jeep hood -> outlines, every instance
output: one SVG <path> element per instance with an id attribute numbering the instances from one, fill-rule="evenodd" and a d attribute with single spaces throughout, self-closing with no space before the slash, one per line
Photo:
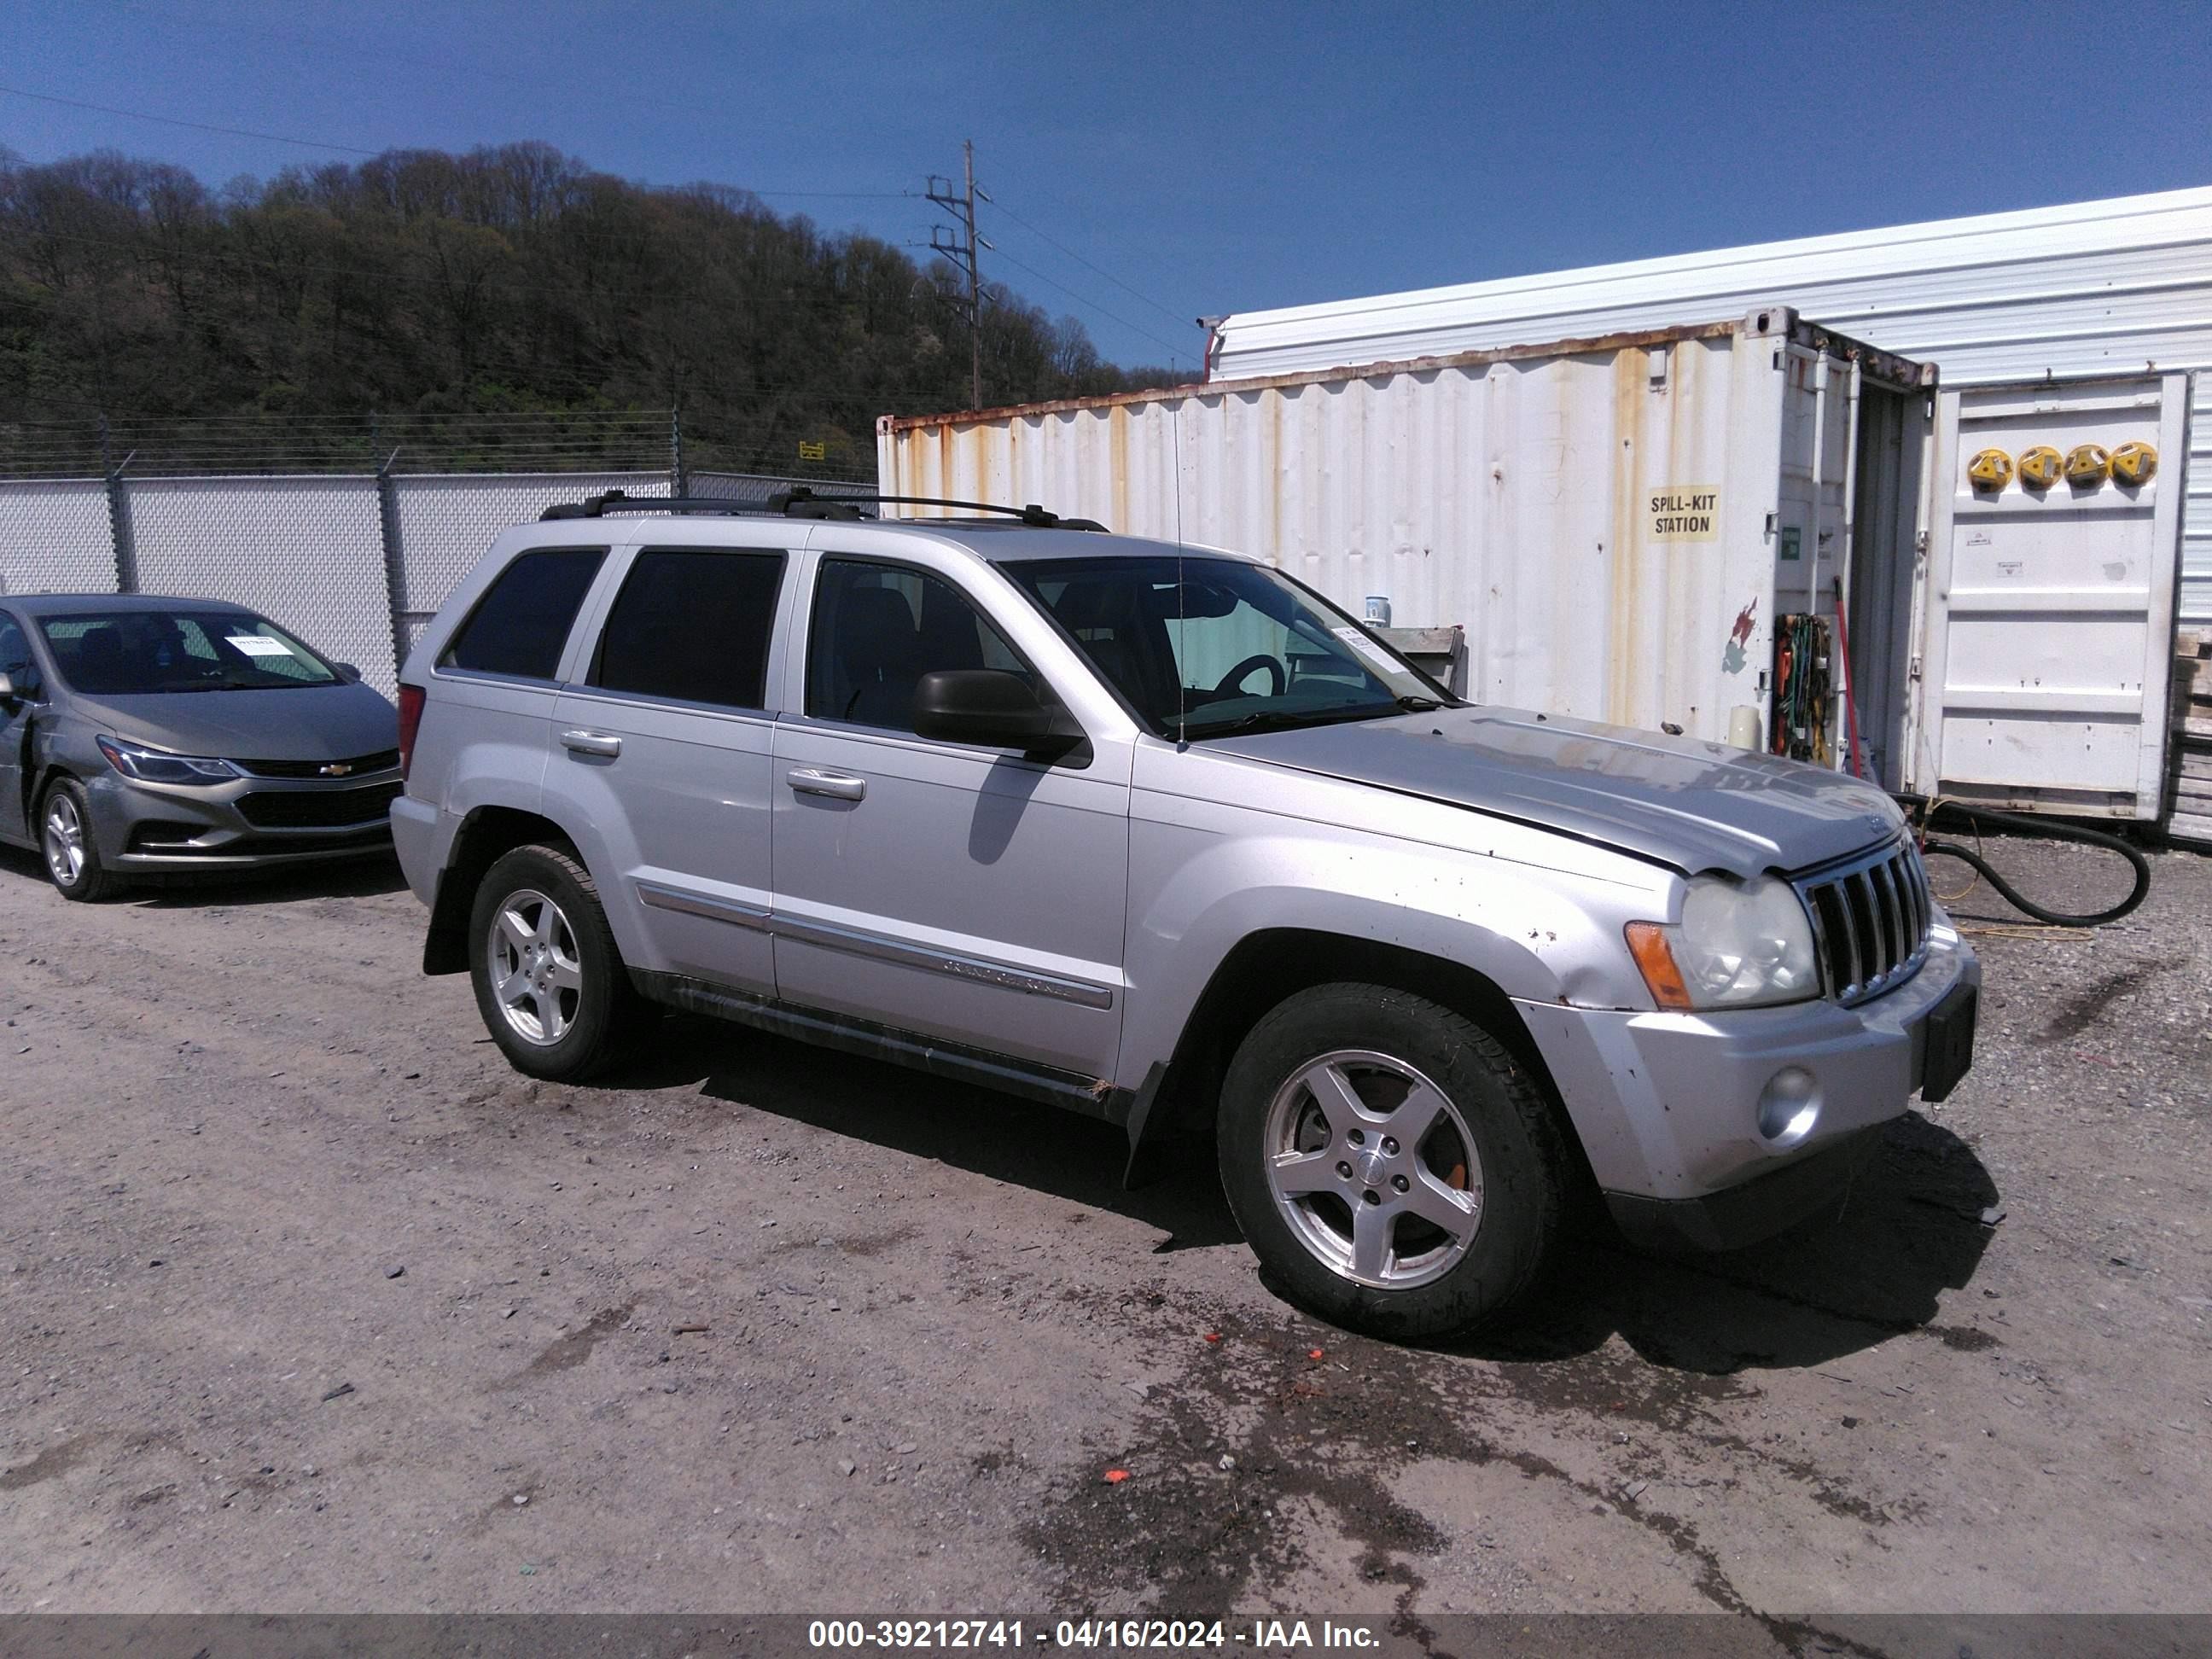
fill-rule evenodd
<path id="1" fill-rule="evenodd" d="M 1903 816 L 1881 790 L 1847 775 L 1771 756 L 1632 728 L 1495 707 L 1463 707 L 1415 714 L 1207 740 L 1205 745 L 1272 765 L 1373 786 L 1560 831 L 1693 873 L 1716 869 L 1747 878 L 1770 870 L 1796 871 L 1870 847 L 1898 833 Z"/>

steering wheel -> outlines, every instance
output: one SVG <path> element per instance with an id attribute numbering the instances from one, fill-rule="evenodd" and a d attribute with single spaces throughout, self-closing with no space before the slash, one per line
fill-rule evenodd
<path id="1" fill-rule="evenodd" d="M 1218 681 L 1212 693 L 1215 698 L 1225 698 L 1237 692 L 1244 678 L 1255 669 L 1264 667 L 1269 672 L 1272 684 L 1271 696 L 1280 697 L 1286 689 L 1286 673 L 1283 664 L 1274 656 L 1266 653 L 1255 653 L 1242 660 Z"/>

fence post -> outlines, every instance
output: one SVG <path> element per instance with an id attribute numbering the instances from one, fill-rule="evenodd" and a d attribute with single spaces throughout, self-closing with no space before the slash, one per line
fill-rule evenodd
<path id="1" fill-rule="evenodd" d="M 118 592 L 132 594 L 138 591 L 137 572 L 127 488 L 124 481 L 124 472 L 136 452 L 127 453 L 120 464 L 113 461 L 108 422 L 103 412 L 100 419 L 100 440 Z"/>
<path id="2" fill-rule="evenodd" d="M 678 499 L 689 496 L 688 478 L 684 461 L 679 408 L 672 406 L 671 412 L 671 464 L 672 495 Z"/>
<path id="3" fill-rule="evenodd" d="M 405 571 L 400 533 L 396 486 L 391 470 L 399 451 L 395 447 L 380 465 L 375 477 L 389 621 L 392 634 L 395 680 L 403 670 L 411 643 L 407 625 Z"/>

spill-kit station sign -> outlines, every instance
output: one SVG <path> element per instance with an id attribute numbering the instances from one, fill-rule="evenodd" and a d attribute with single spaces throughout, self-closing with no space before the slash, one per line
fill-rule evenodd
<path id="1" fill-rule="evenodd" d="M 1649 538 L 1657 540 L 1710 540 L 1717 538 L 1717 489 L 1709 485 L 1686 484 L 1663 487 L 1652 490 L 1646 498 L 1650 515 Z"/>

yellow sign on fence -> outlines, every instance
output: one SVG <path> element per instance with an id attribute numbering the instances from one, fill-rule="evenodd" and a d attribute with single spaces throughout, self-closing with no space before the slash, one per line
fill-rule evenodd
<path id="1" fill-rule="evenodd" d="M 802 441 L 798 445 L 799 459 L 804 461 L 821 461 L 826 459 L 827 449 L 826 442 L 812 442 Z"/>

